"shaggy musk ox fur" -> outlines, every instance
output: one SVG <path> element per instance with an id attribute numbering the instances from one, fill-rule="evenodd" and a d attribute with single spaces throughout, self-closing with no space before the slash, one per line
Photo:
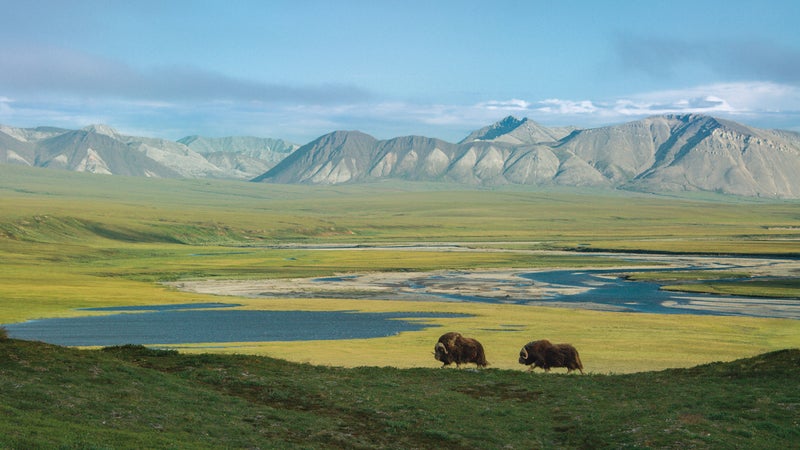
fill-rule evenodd
<path id="1" fill-rule="evenodd" d="M 546 372 L 555 367 L 563 367 L 567 368 L 567 374 L 573 370 L 578 370 L 583 374 L 583 366 L 578 353 L 574 346 L 570 344 L 553 344 L 547 340 L 531 341 L 520 350 L 519 363 L 529 365 L 531 371 L 536 367 L 542 367 Z"/>
<path id="2" fill-rule="evenodd" d="M 453 363 L 459 368 L 461 364 L 474 363 L 479 367 L 484 367 L 488 365 L 485 356 L 483 346 L 475 339 L 465 337 L 456 332 L 449 332 L 441 336 L 435 346 L 434 353 L 435 359 L 443 363 L 443 367 Z"/>

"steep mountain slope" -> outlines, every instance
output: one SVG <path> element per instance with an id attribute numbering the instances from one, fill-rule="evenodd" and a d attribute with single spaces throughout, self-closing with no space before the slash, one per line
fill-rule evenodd
<path id="1" fill-rule="evenodd" d="M 12 136 L 0 130 L 0 162 L 5 163 L 18 164 L 30 166 L 33 165 L 35 158 L 35 151 L 33 146 L 27 142 L 19 140 Z"/>
<path id="2" fill-rule="evenodd" d="M 198 136 L 189 136 L 178 140 L 178 142 L 201 154 L 210 162 L 228 173 L 237 174 L 237 178 L 249 179 L 264 173 L 281 161 L 300 146 L 278 139 L 245 136 L 237 136 L 217 138 L 213 138 Z"/>
<path id="3" fill-rule="evenodd" d="M 700 115 L 667 115 L 653 117 L 624 124 L 587 130 L 553 131 L 527 120 L 508 118 L 472 133 L 458 145 L 423 137 L 405 137 L 382 141 L 359 132 L 334 132 L 298 149 L 294 155 L 253 181 L 329 184 L 387 178 L 449 182 L 476 185 L 500 185 L 505 184 L 595 186 L 651 191 L 712 191 L 738 195 L 800 199 L 800 135 L 790 132 L 757 129 L 733 122 Z"/>
<path id="4" fill-rule="evenodd" d="M 156 177 L 217 178 L 249 179 L 268 170 L 280 159 L 294 149 L 293 145 L 276 140 L 255 138 L 242 138 L 244 143 L 233 150 L 205 155 L 195 151 L 183 143 L 154 138 L 122 135 L 108 125 L 91 125 L 79 130 L 69 130 L 46 127 L 27 129 L 0 125 L 0 162 L 103 174 Z M 277 148 L 283 153 L 263 150 L 265 141 L 281 143 Z M 213 145 L 214 139 L 195 137 L 194 141 L 207 142 L 206 146 Z M 233 143 L 239 142 L 239 138 L 228 138 Z"/>
<path id="5" fill-rule="evenodd" d="M 57 135 L 62 134 L 70 130 L 52 127 L 22 128 L 16 128 L 0 124 L 0 132 L 2 132 L 21 142 L 32 142 L 56 136 Z"/>
<path id="6" fill-rule="evenodd" d="M 103 174 L 111 174 L 137 176 L 178 177 L 178 173 L 158 164 L 142 153 L 131 151 L 128 146 L 106 134 L 100 134 L 90 129 L 66 132 L 37 142 L 35 146 L 36 150 L 35 166 Z"/>
<path id="7" fill-rule="evenodd" d="M 62 134 L 70 131 L 64 129 L 49 127 L 41 127 L 29 129 L 16 128 L 3 125 L 0 125 L 0 162 L 5 163 L 18 164 L 30 166 L 36 165 L 36 141 L 42 140 Z"/>
<path id="8" fill-rule="evenodd" d="M 271 170 L 254 179 L 253 181 L 268 181 L 282 183 L 298 183 L 331 184 L 354 181 L 364 178 L 370 167 L 370 162 L 374 156 L 377 140 L 371 136 L 357 131 L 338 131 L 323 136 L 300 148 L 286 158 Z"/>
<path id="9" fill-rule="evenodd" d="M 639 189 L 656 190 L 690 190 L 717 191 L 736 195 L 796 198 L 800 196 L 800 139 L 790 133 L 781 133 L 753 128 L 725 120 L 704 117 L 687 120 L 683 117 L 671 139 L 664 143 L 655 154 L 655 162 L 652 167 L 632 180 L 630 185 Z"/>

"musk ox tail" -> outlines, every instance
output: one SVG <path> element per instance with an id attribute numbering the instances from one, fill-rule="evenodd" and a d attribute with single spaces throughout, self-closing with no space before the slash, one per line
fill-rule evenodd
<path id="1" fill-rule="evenodd" d="M 486 359 L 485 352 L 483 348 L 482 344 L 476 341 L 477 345 L 477 350 L 478 350 L 474 361 L 478 367 L 485 367 L 489 365 L 489 364 Z"/>
<path id="2" fill-rule="evenodd" d="M 565 358 L 567 363 L 566 366 L 568 370 L 568 373 L 574 370 L 579 370 L 581 374 L 584 374 L 583 365 L 578 352 L 574 347 L 568 344 L 563 344 L 565 349 L 568 353 Z"/>
<path id="3" fill-rule="evenodd" d="M 576 349 L 575 354 L 575 359 L 577 367 L 576 368 L 581 372 L 579 373 L 584 374 L 582 362 L 578 353 Z"/>

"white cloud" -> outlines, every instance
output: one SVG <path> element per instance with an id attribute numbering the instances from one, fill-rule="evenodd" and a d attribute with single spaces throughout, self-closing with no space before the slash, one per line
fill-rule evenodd
<path id="1" fill-rule="evenodd" d="M 800 88 L 790 85 L 767 82 L 738 82 L 704 85 L 685 89 L 657 91 L 630 96 L 626 99 L 620 99 L 615 102 L 614 109 L 624 115 L 654 114 L 690 112 L 694 113 L 752 114 L 775 112 L 794 114 L 800 113 Z"/>
<path id="2" fill-rule="evenodd" d="M 515 109 L 506 107 L 502 112 L 527 116 L 547 124 L 573 124 L 579 126 L 620 122 L 653 115 L 693 113 L 726 116 L 745 116 L 755 119 L 778 115 L 787 117 L 800 116 L 800 88 L 791 85 L 769 82 L 738 82 L 702 85 L 683 89 L 662 90 L 633 94 L 616 98 L 599 100 L 579 100 L 552 98 L 536 101 L 519 100 L 504 102 L 496 101 L 480 103 L 468 109 L 478 110 L 484 109 L 496 114 L 501 110 L 497 105 L 516 105 Z"/>
<path id="3" fill-rule="evenodd" d="M 519 111 L 528 110 L 532 104 L 524 100 L 518 99 L 511 99 L 509 100 L 492 100 L 485 102 L 480 103 L 476 106 L 485 108 L 491 110 L 498 110 Z"/>
<path id="4" fill-rule="evenodd" d="M 669 98 L 665 98 L 660 101 L 654 101 L 622 99 L 616 101 L 608 112 L 610 115 L 633 116 L 668 114 L 674 114 L 697 113 L 703 114 L 724 113 L 736 113 L 737 111 L 725 100 L 716 96 L 708 95 L 703 97 L 683 98 L 684 97 Z"/>
<path id="5" fill-rule="evenodd" d="M 597 112 L 599 109 L 592 101 L 588 100 L 577 101 L 557 99 L 547 99 L 539 102 L 540 106 L 534 110 L 545 113 L 562 114 L 591 114 Z"/>
<path id="6" fill-rule="evenodd" d="M 144 130 L 148 135 L 174 139 L 193 134 L 218 136 L 246 134 L 287 139 L 302 144 L 334 130 L 360 130 L 381 139 L 407 135 L 423 135 L 456 142 L 472 131 L 512 115 L 519 118 L 527 117 L 548 126 L 574 125 L 580 127 L 599 126 L 633 120 L 652 115 L 672 113 L 698 113 L 730 118 L 752 125 L 769 128 L 796 128 L 800 114 L 800 88 L 789 85 L 765 82 L 707 84 L 683 89 L 653 91 L 606 99 L 566 99 L 562 98 L 491 100 L 470 104 L 423 103 L 392 101 L 293 102 L 279 103 L 231 99 L 221 100 L 193 100 L 107 99 L 43 98 L 39 96 L 0 96 L 0 123 L 16 126 L 51 125 L 77 129 L 92 123 L 106 123 L 122 131 Z"/>

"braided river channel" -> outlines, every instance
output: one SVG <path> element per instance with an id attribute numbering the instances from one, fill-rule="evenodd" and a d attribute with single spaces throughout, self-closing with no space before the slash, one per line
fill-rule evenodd
<path id="1" fill-rule="evenodd" d="M 634 313 L 727 315 L 800 319 L 800 298 L 745 297 L 688 293 L 662 290 L 658 283 L 630 281 L 621 274 L 646 271 L 739 270 L 754 274 L 752 279 L 796 278 L 800 270 L 800 261 L 796 258 L 730 258 L 617 255 L 622 263 L 618 268 L 598 269 L 442 271 L 430 272 L 348 274 L 333 277 L 286 280 L 213 280 L 169 283 L 183 291 L 250 298 L 346 298 L 421 301 L 472 302 L 575 308 Z M 235 302 L 102 308 L 84 310 L 95 314 L 70 318 L 47 318 L 3 325 L 10 337 L 74 346 L 103 346 L 127 344 L 168 344 L 360 339 L 388 336 L 435 326 L 423 319 L 461 316 L 456 314 L 402 312 L 392 313 L 370 313 L 351 311 L 274 311 L 238 309 Z M 666 264 L 662 267 L 630 267 L 630 261 L 642 262 Z M 98 311 L 111 314 L 96 315 Z"/>

